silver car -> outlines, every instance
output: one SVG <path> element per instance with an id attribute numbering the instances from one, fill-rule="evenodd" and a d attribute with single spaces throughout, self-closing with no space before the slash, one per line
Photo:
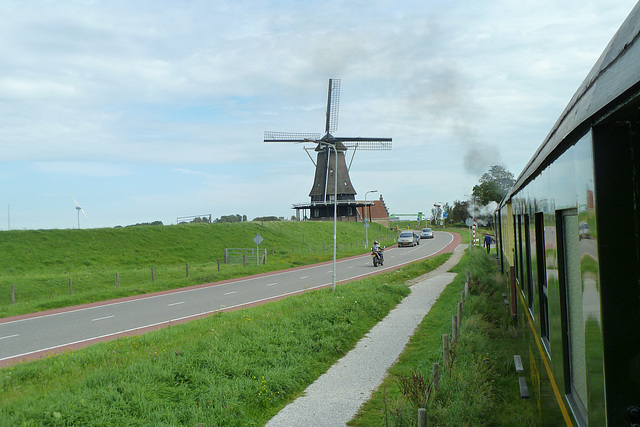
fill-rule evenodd
<path id="1" fill-rule="evenodd" d="M 421 230 L 420 237 L 422 239 L 429 239 L 434 237 L 434 235 L 432 229 L 428 228 L 424 228 Z"/>
<path id="2" fill-rule="evenodd" d="M 402 232 L 401 232 L 398 238 L 398 247 L 409 246 L 416 246 L 416 239 L 415 234 L 411 231 L 404 231 Z"/>

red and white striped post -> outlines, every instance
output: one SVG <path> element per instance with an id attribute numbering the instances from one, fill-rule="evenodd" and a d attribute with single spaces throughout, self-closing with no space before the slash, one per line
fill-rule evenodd
<path id="1" fill-rule="evenodd" d="M 477 221 L 474 217 L 473 230 L 473 245 L 475 246 L 477 244 L 476 235 Z"/>

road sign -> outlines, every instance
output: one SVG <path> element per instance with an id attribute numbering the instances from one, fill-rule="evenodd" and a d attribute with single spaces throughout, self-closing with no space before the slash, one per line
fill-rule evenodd
<path id="1" fill-rule="evenodd" d="M 257 245 L 259 246 L 263 240 L 262 236 L 258 233 L 257 233 L 253 240 L 256 244 Z"/>
<path id="2" fill-rule="evenodd" d="M 364 226 L 365 228 L 369 228 L 369 222 L 367 221 L 365 221 Z"/>
<path id="3" fill-rule="evenodd" d="M 443 212 L 443 215 L 442 213 L 443 218 L 447 218 L 448 214 L 447 212 Z"/>

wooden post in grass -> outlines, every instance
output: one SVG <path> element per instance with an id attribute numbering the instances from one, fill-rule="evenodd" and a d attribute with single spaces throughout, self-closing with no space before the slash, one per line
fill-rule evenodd
<path id="1" fill-rule="evenodd" d="M 442 335 L 443 345 L 443 360 L 445 368 L 449 368 L 450 366 L 449 342 L 449 336 L 448 334 L 444 334 Z"/>
<path id="2" fill-rule="evenodd" d="M 463 307 L 465 303 L 465 292 L 463 289 L 461 292 L 461 300 Z"/>
<path id="3" fill-rule="evenodd" d="M 220 270 L 220 260 L 218 257 L 217 262 L 217 269 L 219 273 Z"/>
<path id="4" fill-rule="evenodd" d="M 427 413 L 425 408 L 419 408 L 418 411 L 418 427 L 426 427 L 427 425 Z"/>
<path id="5" fill-rule="evenodd" d="M 152 283 L 155 279 L 154 274 L 154 268 L 151 268 L 151 277 Z"/>
<path id="6" fill-rule="evenodd" d="M 116 288 L 119 289 L 119 273 L 116 273 Z"/>
<path id="7" fill-rule="evenodd" d="M 243 255 L 243 267 L 246 267 L 246 255 Z"/>
<path id="8" fill-rule="evenodd" d="M 186 263 L 186 278 L 190 277 L 189 276 L 189 265 L 190 264 Z"/>
<path id="9" fill-rule="evenodd" d="M 14 304 L 15 304 L 15 285 L 11 285 L 11 303 Z"/>
<path id="10" fill-rule="evenodd" d="M 437 363 L 433 363 L 433 375 L 432 373 L 433 381 L 433 388 L 434 392 L 438 390 L 439 386 L 439 381 L 440 377 L 439 370 L 439 364 Z"/>
<path id="11" fill-rule="evenodd" d="M 462 304 L 460 301 L 457 306 L 457 323 L 459 329 L 461 326 L 462 308 Z"/>
<path id="12" fill-rule="evenodd" d="M 452 334 L 451 343 L 456 342 L 457 338 L 457 326 L 458 322 L 457 317 L 455 314 L 453 317 L 452 315 Z"/>
<path id="13" fill-rule="evenodd" d="M 69 278 L 69 292 L 71 296 L 72 293 L 72 278 Z"/>
<path id="14" fill-rule="evenodd" d="M 309 245 L 309 253 L 313 252 L 312 251 L 312 247 L 310 243 Z"/>

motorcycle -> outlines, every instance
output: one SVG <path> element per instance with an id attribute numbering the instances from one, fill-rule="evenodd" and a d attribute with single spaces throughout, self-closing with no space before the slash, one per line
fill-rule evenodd
<path id="1" fill-rule="evenodd" d="M 375 268 L 379 265 L 383 266 L 383 260 L 384 260 L 383 256 L 383 252 L 382 248 L 378 248 L 377 250 L 373 249 L 372 250 L 372 254 L 373 264 Z"/>

